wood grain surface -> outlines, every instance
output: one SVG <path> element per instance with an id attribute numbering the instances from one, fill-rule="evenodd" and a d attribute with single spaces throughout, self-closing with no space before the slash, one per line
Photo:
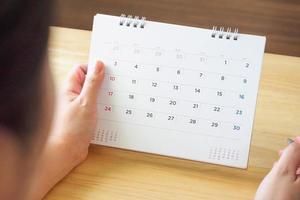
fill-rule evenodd
<path id="1" fill-rule="evenodd" d="M 266 53 L 264 57 L 263 67 L 256 112 L 250 154 L 249 166 L 247 170 L 238 169 L 154 155 L 118 149 L 92 145 L 87 160 L 75 169 L 46 196 L 46 200 L 148 200 L 223 200 L 248 200 L 252 199 L 260 182 L 272 166 L 274 161 L 278 158 L 278 150 L 284 148 L 288 137 L 292 138 L 299 134 L 300 124 L 300 58 L 296 57 L 284 56 Z M 89 31 L 52 27 L 49 45 L 49 57 L 55 80 L 56 85 L 58 89 L 70 68 L 76 63 L 87 62 L 88 56 L 90 37 Z"/>
<path id="2" fill-rule="evenodd" d="M 300 0 L 201 0 L 151 0 L 147 1 L 139 0 L 90 0 L 86 1 L 82 0 L 55 0 L 53 25 L 67 27 L 91 30 L 93 16 L 97 13 L 117 15 L 118 16 L 123 13 L 132 15 L 145 16 L 150 20 L 162 21 L 162 22 L 207 28 L 212 28 L 213 25 L 228 27 L 238 27 L 241 33 L 245 33 L 263 35 L 267 36 L 266 52 L 287 55 L 300 56 Z"/>

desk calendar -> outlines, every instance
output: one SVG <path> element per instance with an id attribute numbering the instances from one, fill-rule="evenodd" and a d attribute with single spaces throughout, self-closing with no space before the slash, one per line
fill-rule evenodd
<path id="1" fill-rule="evenodd" d="M 92 143 L 115 147 L 217 164 L 241 168 L 247 168 L 252 128 L 262 62 L 265 44 L 265 37 L 237 33 L 237 29 L 232 30 L 222 28 L 205 29 L 148 21 L 144 18 L 121 15 L 121 17 L 97 14 L 94 18 L 89 64 L 90 67 L 97 60 L 102 60 L 105 64 L 105 75 L 103 83 L 99 92 L 98 107 L 99 112 L 97 130 L 92 139 Z"/>

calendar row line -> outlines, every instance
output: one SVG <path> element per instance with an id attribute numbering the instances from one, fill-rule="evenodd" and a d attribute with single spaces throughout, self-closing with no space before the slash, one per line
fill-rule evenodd
<path id="1" fill-rule="evenodd" d="M 236 138 L 240 138 L 244 130 L 240 123 L 219 121 L 214 119 L 210 119 L 200 118 L 196 116 L 175 115 L 171 113 L 154 112 L 150 110 L 142 109 L 133 109 L 128 107 L 105 105 L 106 104 L 101 104 L 97 106 L 99 110 L 102 114 L 99 119 L 103 120 L 107 120 L 118 121 L 126 123 L 139 123 L 147 126 L 148 125 L 159 128 L 163 128 L 180 131 L 185 131 L 191 133 L 199 133 L 199 129 L 203 132 L 207 132 L 214 135 L 219 135 L 236 136 Z"/>
<path id="2" fill-rule="evenodd" d="M 199 116 L 209 116 L 217 118 L 222 118 L 226 117 L 228 119 L 242 120 L 243 116 L 247 114 L 241 107 L 229 106 L 218 104 L 207 103 L 199 101 L 193 101 L 167 97 L 160 97 L 151 95 L 131 93 L 116 91 L 106 90 L 102 89 L 100 93 L 99 104 L 107 104 L 123 106 L 129 106 L 133 108 L 145 108 L 150 109 L 156 111 L 171 111 L 178 114 L 193 114 Z"/>
<path id="3" fill-rule="evenodd" d="M 102 107 L 105 112 L 113 113 L 120 108 L 126 108 L 126 114 L 132 115 L 133 116 L 135 111 L 143 111 L 146 113 L 147 111 L 147 117 L 151 118 L 155 118 L 153 113 L 157 113 L 167 115 L 171 117 L 172 116 L 173 116 L 171 120 L 173 120 L 175 115 L 178 117 L 183 117 L 192 119 L 193 118 L 198 118 L 202 120 L 210 121 L 217 120 L 218 122 L 225 123 L 231 123 L 231 121 L 228 121 L 218 120 L 214 118 L 210 118 L 207 116 L 203 117 L 195 116 L 197 115 L 190 116 L 192 115 L 178 114 L 172 113 L 172 114 L 165 112 L 151 110 L 151 112 L 149 109 L 124 106 L 109 104 L 107 104 L 99 103 L 97 108 Z M 218 110 L 214 109 L 214 111 L 218 112 Z M 243 113 L 239 111 L 238 111 L 237 113 Z M 118 109 L 113 109 L 116 108 Z M 191 114 L 190 112 L 189 114 Z"/>
<path id="4" fill-rule="evenodd" d="M 212 66 L 208 66 L 198 65 L 193 67 L 193 65 L 189 65 L 181 63 L 177 63 L 172 65 L 164 65 L 156 62 L 148 62 L 140 61 L 140 62 L 135 59 L 132 60 L 128 59 L 123 59 L 112 57 L 110 57 L 105 59 L 107 65 L 116 68 L 114 69 L 121 68 L 119 69 L 124 68 L 128 70 L 132 70 L 136 72 L 155 72 L 156 74 L 160 72 L 169 71 L 176 71 L 176 75 L 184 75 L 185 72 L 196 73 L 201 73 L 209 75 L 210 74 L 214 74 L 219 76 L 223 75 L 223 76 L 239 78 L 243 79 L 247 78 L 247 77 L 249 73 L 249 69 L 250 65 L 245 66 L 245 71 L 237 70 L 232 66 L 223 66 L 223 68 L 217 67 L 216 65 Z"/>
<path id="5" fill-rule="evenodd" d="M 137 45 L 125 45 L 107 44 L 105 49 L 111 50 L 106 52 L 111 52 L 111 54 L 105 54 L 105 52 L 101 52 L 97 55 L 104 55 L 115 56 L 119 58 L 127 58 L 134 57 L 136 60 L 138 57 L 143 58 L 140 60 L 146 60 L 153 61 L 153 60 L 157 61 L 160 60 L 165 62 L 163 63 L 178 62 L 185 62 L 188 66 L 193 65 L 200 65 L 223 66 L 238 66 L 242 68 L 251 68 L 253 67 L 251 63 L 248 59 L 244 58 L 234 58 L 224 55 L 210 55 L 203 51 L 199 53 L 182 51 L 178 49 L 172 51 L 164 50 L 160 48 L 153 48 L 141 47 Z"/>
<path id="6" fill-rule="evenodd" d="M 173 131 L 181 134 L 185 134 L 189 135 L 194 134 L 201 134 L 202 136 L 220 139 L 234 141 L 240 141 L 242 136 L 242 134 L 231 134 L 233 135 L 225 134 L 216 134 L 201 130 L 199 130 L 196 132 L 191 132 L 187 130 L 176 130 L 172 128 L 163 128 L 159 127 L 159 131 L 160 130 Z M 108 141 L 112 142 L 116 142 L 117 140 L 118 131 L 108 130 L 102 129 L 102 127 L 99 127 L 95 135 L 94 135 L 92 140 L 97 141 L 104 142 L 108 142 Z M 98 119 L 98 123 L 101 124 L 109 124 L 107 123 L 114 124 L 124 124 L 136 126 L 139 126 L 147 128 L 158 128 L 157 126 L 148 125 L 142 124 L 138 122 L 128 122 L 120 120 L 118 120 L 112 119 L 114 120 L 106 119 Z"/>
<path id="7" fill-rule="evenodd" d="M 109 73 L 105 73 L 104 80 L 104 85 L 109 86 L 119 87 L 123 88 L 124 86 L 123 84 L 130 87 L 131 86 L 138 87 L 142 87 L 145 89 L 149 88 L 150 89 L 156 88 L 156 91 L 161 89 L 174 91 L 179 92 L 188 88 L 200 88 L 206 90 L 217 90 L 222 91 L 226 93 L 228 92 L 238 94 L 245 94 L 241 91 L 245 90 L 245 88 L 238 88 L 241 90 L 232 89 L 233 86 L 226 84 L 226 82 L 223 83 L 222 84 L 220 80 L 219 83 L 220 87 L 211 87 L 216 85 L 207 83 L 204 80 L 203 82 L 199 81 L 198 84 L 192 84 L 184 83 L 177 81 L 172 82 L 167 79 L 162 80 L 152 79 L 148 77 L 139 77 L 132 75 L 134 74 L 128 75 L 118 75 Z M 218 80 L 213 81 L 217 83 Z M 192 89 L 195 91 L 197 90 Z"/>
<path id="8" fill-rule="evenodd" d="M 222 57 L 226 57 L 230 60 L 239 60 L 248 61 L 248 59 L 246 58 L 241 58 L 225 56 L 223 54 L 215 55 L 217 54 L 211 55 L 210 55 L 203 50 L 193 51 L 188 51 L 178 48 L 172 48 L 166 49 L 168 48 L 162 48 L 158 46 L 154 47 L 146 46 L 145 45 L 141 46 L 140 45 L 136 43 L 132 44 L 123 44 L 112 42 L 105 42 L 101 44 L 106 47 L 107 47 L 107 49 L 114 51 L 118 51 L 122 49 L 125 50 L 125 49 L 129 51 L 134 50 L 138 51 L 139 49 L 141 50 L 145 50 L 151 52 L 159 52 L 167 54 L 177 55 L 179 54 L 192 56 L 199 57 L 205 55 L 212 58 Z"/>

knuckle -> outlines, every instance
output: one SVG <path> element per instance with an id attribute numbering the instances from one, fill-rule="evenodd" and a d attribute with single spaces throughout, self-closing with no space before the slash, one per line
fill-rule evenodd
<path id="1" fill-rule="evenodd" d="M 104 75 L 103 73 L 100 77 L 100 81 L 103 81 L 104 79 Z"/>
<path id="2" fill-rule="evenodd" d="M 93 74 L 89 76 L 88 77 L 87 79 L 90 84 L 98 83 L 99 81 L 99 80 L 103 79 L 104 75 L 104 72 L 100 72 L 99 74 Z"/>
<path id="3" fill-rule="evenodd" d="M 84 108 L 88 107 L 89 103 L 88 98 L 84 97 L 79 97 L 79 101 L 77 102 L 79 102 L 79 106 L 82 108 Z"/>
<path id="4" fill-rule="evenodd" d="M 285 176 L 289 174 L 290 172 L 289 168 L 286 166 L 277 165 L 276 175 L 277 174 L 279 176 Z"/>
<path id="5" fill-rule="evenodd" d="M 93 84 L 96 80 L 96 77 L 92 75 L 90 76 L 89 76 L 87 80 L 89 84 Z"/>

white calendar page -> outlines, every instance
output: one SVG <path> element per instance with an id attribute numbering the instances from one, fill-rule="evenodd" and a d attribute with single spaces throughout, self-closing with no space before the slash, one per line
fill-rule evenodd
<path id="1" fill-rule="evenodd" d="M 99 92 L 98 107 L 99 112 L 97 130 L 91 143 L 169 156 L 242 168 L 247 167 L 253 122 L 260 75 L 265 43 L 265 37 L 251 35 L 230 33 L 230 38 L 226 38 L 226 32 L 221 39 L 222 31 L 215 32 L 215 37 L 212 37 L 212 30 L 148 21 L 98 14 L 94 18 L 90 55 L 89 66 L 99 59 L 105 63 L 105 76 L 103 84 Z M 237 41 L 233 37 L 237 35 Z"/>

